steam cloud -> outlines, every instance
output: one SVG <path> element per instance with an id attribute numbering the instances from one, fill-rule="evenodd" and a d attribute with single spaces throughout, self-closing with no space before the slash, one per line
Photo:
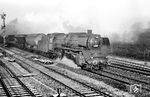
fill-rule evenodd
<path id="1" fill-rule="evenodd" d="M 11 34 L 17 34 L 15 33 L 21 34 L 25 34 L 40 33 L 44 33 L 44 34 L 56 32 L 66 33 L 71 32 L 77 31 L 77 32 L 81 31 L 81 32 L 85 31 L 90 27 L 86 27 L 85 21 L 81 23 L 78 24 L 76 21 L 76 23 L 68 20 L 68 19 L 62 17 L 58 14 L 50 15 L 52 14 L 28 14 L 22 18 L 12 20 L 9 24 L 8 22 L 6 29 L 6 33 Z M 70 23 L 72 22 L 73 24 Z"/>
<path id="2" fill-rule="evenodd" d="M 43 0 L 32 0 L 31 2 L 27 1 L 22 2 L 22 1 L 11 2 L 5 3 L 7 4 L 3 3 L 0 4 L 1 6 L 5 6 L 9 10 L 7 11 L 11 12 L 14 6 L 13 15 L 10 13 L 6 16 L 8 17 L 14 17 L 18 16 L 15 23 L 14 21 L 7 23 L 7 29 L 9 29 L 8 33 L 24 33 L 28 34 L 33 33 L 43 33 L 48 34 L 46 33 L 60 32 L 64 33 L 73 32 L 82 32 L 87 30 L 88 29 L 92 29 L 94 34 L 99 34 L 102 36 L 106 36 L 110 38 L 110 42 L 121 42 L 132 43 L 137 41 L 140 33 L 143 33 L 143 29 L 149 25 L 147 21 L 150 20 L 146 17 L 141 17 L 139 12 L 142 11 L 142 15 L 145 16 L 145 15 L 149 15 L 149 9 L 148 11 L 144 9 L 141 2 L 144 2 L 140 0 L 139 1 L 139 2 L 132 0 L 134 1 L 128 0 L 112 0 L 114 1 L 106 0 L 95 0 L 93 3 L 93 0 L 64 0 L 63 2 L 60 0 L 56 0 L 53 2 L 47 2 L 50 0 L 43 2 Z M 11 7 L 9 6 L 12 5 Z M 14 25 L 12 26 L 9 25 Z"/>
<path id="3" fill-rule="evenodd" d="M 13 33 L 14 34 L 18 33 L 19 34 L 24 34 L 39 33 L 43 33 L 48 34 L 46 33 L 61 32 L 65 33 L 72 32 L 81 32 L 85 31 L 89 28 L 91 27 L 84 22 L 88 22 L 86 21 L 85 21 L 81 23 L 78 24 L 78 23 L 73 22 L 61 17 L 60 15 L 56 14 L 52 16 L 53 15 L 47 14 L 29 14 L 24 17 L 20 19 L 15 19 L 10 22 L 7 26 L 6 28 L 6 32 L 9 34 Z M 119 32 L 111 32 L 107 33 L 109 38 L 112 43 L 114 42 L 118 42 L 133 43 L 138 41 L 138 39 L 142 33 L 147 32 L 149 32 L 148 31 L 150 27 L 150 23 L 148 22 L 140 21 L 136 21 L 132 23 L 127 23 L 130 25 L 125 29 L 120 30 L 120 34 Z M 96 34 L 100 34 L 102 33 L 98 33 Z"/>

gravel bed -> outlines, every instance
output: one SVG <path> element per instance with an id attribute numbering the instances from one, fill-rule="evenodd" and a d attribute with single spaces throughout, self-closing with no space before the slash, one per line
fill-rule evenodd
<path id="1" fill-rule="evenodd" d="M 102 91 L 107 92 L 114 95 L 120 95 L 118 96 L 126 95 L 124 96 L 129 97 L 128 93 L 126 93 L 117 89 L 114 88 L 108 85 L 101 81 L 99 81 L 89 77 L 75 73 L 69 70 L 64 69 L 56 66 L 51 66 L 48 68 L 54 69 L 52 70 L 58 71 L 64 74 L 65 75 L 66 75 L 81 82 L 85 82 L 84 83 L 96 88 Z"/>
<path id="2" fill-rule="evenodd" d="M 63 64 L 58 64 L 56 65 L 62 68 L 64 68 L 79 74 L 88 76 L 89 77 L 100 81 L 104 81 L 106 84 L 110 85 L 115 88 L 117 88 L 124 91 L 127 91 L 127 89 L 126 85 L 123 85 L 123 84 L 116 81 L 113 81 L 113 80 L 99 75 L 92 73 L 89 72 L 84 70 L 79 69 L 75 69 L 70 67 Z"/>
<path id="3" fill-rule="evenodd" d="M 54 97 L 52 95 L 56 94 L 54 95 L 58 94 L 54 91 L 52 91 L 54 90 L 50 88 L 46 86 L 45 86 L 38 81 L 32 77 L 27 77 L 29 78 L 25 77 L 27 78 L 20 78 L 23 82 L 27 82 L 33 86 L 37 91 L 41 96 L 42 94 L 42 97 Z"/>
<path id="4" fill-rule="evenodd" d="M 62 93 L 64 93 L 68 96 L 70 96 L 74 94 L 73 92 L 72 94 L 72 91 L 68 89 L 67 89 L 63 86 L 61 86 L 63 85 L 55 81 L 48 76 L 47 76 L 44 74 L 40 73 L 39 75 L 35 77 L 35 78 L 43 83 L 48 86 L 52 88 L 56 91 L 58 88 L 62 90 Z M 41 79 L 42 79 L 42 80 L 41 81 Z"/>

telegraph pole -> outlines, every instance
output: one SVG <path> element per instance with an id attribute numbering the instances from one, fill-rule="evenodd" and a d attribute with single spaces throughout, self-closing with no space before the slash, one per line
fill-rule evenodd
<path id="1" fill-rule="evenodd" d="M 6 34 L 5 31 L 6 25 L 5 24 L 6 14 L 3 12 L 1 15 L 0 13 L 1 17 L 2 21 L 3 19 L 3 25 L 1 27 L 2 31 L 3 29 L 2 35 L 3 33 L 3 45 L 5 48 L 5 41 L 6 43 L 5 38 Z"/>

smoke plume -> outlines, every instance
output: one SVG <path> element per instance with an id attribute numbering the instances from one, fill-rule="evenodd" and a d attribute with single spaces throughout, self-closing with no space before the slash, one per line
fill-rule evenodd
<path id="1" fill-rule="evenodd" d="M 91 25 L 86 23 L 90 23 L 90 21 L 85 19 L 77 20 L 76 22 L 71 19 L 64 17 L 57 13 L 52 15 L 53 14 L 46 14 L 48 13 L 42 14 L 44 13 L 35 14 L 31 13 L 33 14 L 28 14 L 21 18 L 15 19 L 8 23 L 6 29 L 6 33 L 11 34 L 17 34 L 15 33 L 21 34 L 25 34 L 40 33 L 44 33 L 44 34 L 56 32 L 68 33 L 69 32 L 83 32 L 87 30 L 92 28 L 89 26 Z M 141 34 L 149 32 L 150 24 L 147 20 L 146 22 L 141 20 L 139 21 L 134 21 L 130 22 L 122 23 L 122 25 L 129 25 L 125 27 L 117 30 L 115 31 L 117 32 L 109 32 L 107 33 L 102 32 L 102 33 L 97 31 L 99 31 L 96 26 L 93 32 L 94 33 L 99 34 L 104 37 L 105 33 L 109 38 L 111 43 L 119 42 L 124 43 L 137 43 L 137 40 L 139 43 L 139 38 L 141 42 Z"/>

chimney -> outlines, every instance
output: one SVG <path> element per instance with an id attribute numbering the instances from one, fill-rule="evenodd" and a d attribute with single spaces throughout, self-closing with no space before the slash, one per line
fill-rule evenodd
<path id="1" fill-rule="evenodd" d="M 92 34 L 92 30 L 90 29 L 88 29 L 87 32 L 88 34 Z"/>

